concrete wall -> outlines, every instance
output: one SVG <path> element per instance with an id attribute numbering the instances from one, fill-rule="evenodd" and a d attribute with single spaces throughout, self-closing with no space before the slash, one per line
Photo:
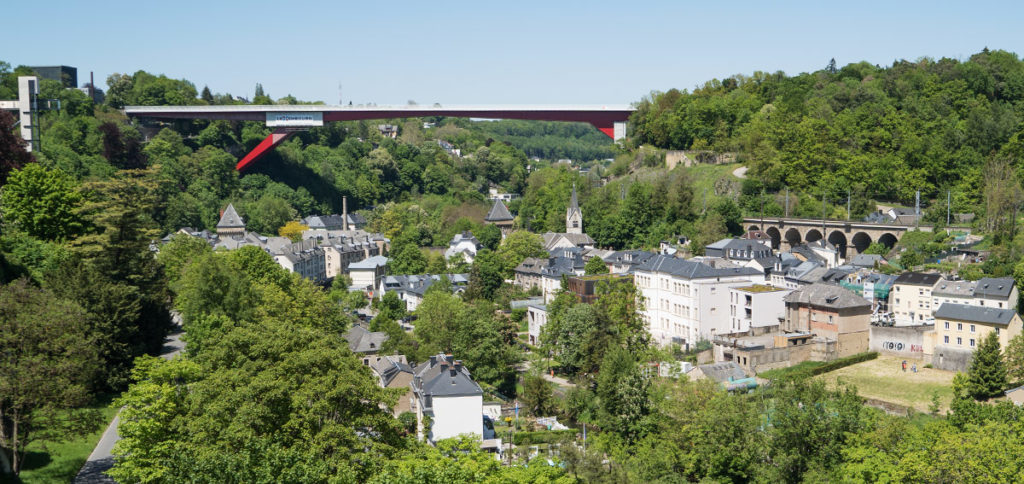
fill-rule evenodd
<path id="1" fill-rule="evenodd" d="M 934 330 L 934 325 L 921 326 L 891 327 L 870 326 L 870 350 L 884 354 L 904 358 L 921 359 L 931 361 L 931 348 L 926 349 L 930 352 L 926 353 L 925 335 Z"/>
<path id="2" fill-rule="evenodd" d="M 940 344 L 935 346 L 933 358 L 931 362 L 935 368 L 951 371 L 966 371 L 973 357 L 973 351 Z"/>

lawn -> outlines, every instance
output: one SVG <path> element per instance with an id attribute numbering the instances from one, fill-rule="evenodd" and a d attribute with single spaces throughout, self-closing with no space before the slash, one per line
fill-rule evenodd
<path id="1" fill-rule="evenodd" d="M 909 407 L 921 412 L 928 412 L 934 392 L 939 394 L 942 410 L 948 410 L 952 397 L 952 381 L 954 372 L 926 368 L 918 361 L 918 373 L 912 373 L 909 366 L 915 362 L 908 359 L 908 370 L 903 372 L 900 364 L 904 359 L 888 356 L 881 356 L 876 359 L 863 362 L 820 375 L 816 377 L 834 385 L 839 381 L 856 386 L 858 393 L 862 396 Z"/>
<path id="2" fill-rule="evenodd" d="M 0 475 L 0 484 L 17 483 L 68 483 L 73 479 L 92 452 L 109 423 L 113 418 L 118 409 L 110 406 L 111 397 L 106 397 L 91 408 L 97 408 L 102 416 L 102 422 L 97 422 L 98 430 L 89 434 L 63 442 L 39 441 L 32 442 L 28 447 L 25 462 L 18 480 Z"/>

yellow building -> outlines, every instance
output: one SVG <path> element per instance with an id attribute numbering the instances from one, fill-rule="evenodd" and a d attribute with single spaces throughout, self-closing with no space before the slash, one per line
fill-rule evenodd
<path id="1" fill-rule="evenodd" d="M 963 372 L 969 364 L 974 351 L 984 338 L 991 332 L 996 331 L 1001 348 L 1006 348 L 1010 340 L 1022 332 L 1022 319 L 1014 310 L 961 304 L 943 303 L 935 313 L 935 346 L 933 354 L 933 364 L 938 368 Z"/>

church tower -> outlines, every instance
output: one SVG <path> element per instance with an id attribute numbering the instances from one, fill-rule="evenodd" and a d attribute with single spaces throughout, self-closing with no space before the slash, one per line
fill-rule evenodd
<path id="1" fill-rule="evenodd" d="M 574 183 L 572 193 L 566 216 L 566 233 L 577 234 L 583 234 L 583 225 L 582 214 L 578 204 L 576 189 L 576 187 Z"/>

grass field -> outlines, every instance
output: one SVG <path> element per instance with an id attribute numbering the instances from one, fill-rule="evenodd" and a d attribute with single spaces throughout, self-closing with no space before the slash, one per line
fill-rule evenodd
<path id="1" fill-rule="evenodd" d="M 0 484 L 17 483 L 33 484 L 38 483 L 59 483 L 64 484 L 71 482 L 95 447 L 107 426 L 117 412 L 117 408 L 110 407 L 110 399 L 106 398 L 92 407 L 99 409 L 103 421 L 98 423 L 98 430 L 81 437 L 61 442 L 39 441 L 32 442 L 28 447 L 25 462 L 21 473 L 18 479 L 0 475 Z"/>
<path id="2" fill-rule="evenodd" d="M 830 384 L 841 382 L 855 386 L 861 396 L 910 407 L 921 412 L 928 412 L 934 392 L 939 394 L 942 411 L 948 410 L 952 397 L 952 380 L 955 372 L 924 368 L 918 361 L 918 373 L 912 373 L 909 366 L 914 362 L 908 360 L 908 370 L 904 373 L 899 365 L 904 359 L 887 356 L 881 356 L 876 359 L 856 364 L 817 376 Z"/>

